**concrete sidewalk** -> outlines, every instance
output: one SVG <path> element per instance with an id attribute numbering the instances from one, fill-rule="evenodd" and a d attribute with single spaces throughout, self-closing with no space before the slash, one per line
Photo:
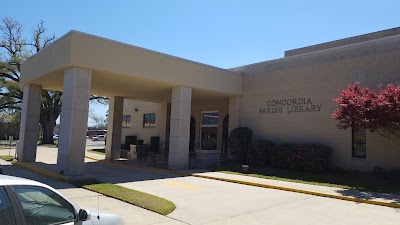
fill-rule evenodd
<path id="1" fill-rule="evenodd" d="M 111 173 L 115 176 L 100 176 L 99 179 L 104 182 L 116 183 L 122 186 L 160 196 L 172 201 L 176 204 L 177 209 L 167 216 L 191 224 L 328 224 L 397 224 L 400 219 L 400 210 L 392 208 L 341 200 L 291 192 L 240 184 L 238 181 L 260 184 L 270 182 L 270 180 L 213 172 L 179 171 L 169 171 L 151 168 L 143 169 L 143 166 L 134 165 L 127 161 L 114 162 L 97 163 L 89 163 L 85 168 L 86 173 L 94 175 L 99 168 L 102 173 Z M 299 184 L 293 188 L 307 188 L 339 195 L 341 193 L 328 188 L 312 185 Z M 218 180 L 201 178 L 206 176 L 210 177 L 228 179 L 237 183 L 223 182 Z M 297 185 L 290 182 L 279 182 L 280 185 Z M 398 196 L 391 195 L 390 201 L 397 201 Z M 279 183 L 269 183 L 274 185 Z"/>
<path id="2" fill-rule="evenodd" d="M 131 160 L 111 161 L 105 161 L 105 156 L 103 155 L 86 151 L 85 156 L 86 154 L 85 162 L 90 162 L 99 161 L 105 163 L 110 163 L 145 169 L 159 172 L 185 176 L 194 176 L 209 179 L 215 179 L 230 182 L 261 187 L 279 189 L 279 190 L 292 191 L 305 194 L 310 194 L 324 197 L 328 197 L 358 202 L 400 208 L 400 195 L 372 192 L 361 191 L 357 190 L 322 186 L 276 180 L 267 179 L 217 172 L 211 172 L 194 170 L 180 171 L 172 171 L 146 166 Z M 57 156 L 57 148 L 41 147 L 39 145 L 37 153 L 37 162 L 41 162 L 47 165 L 52 165 L 56 164 Z M 0 154 L 4 154 L 10 149 L 4 149 Z M 12 156 L 14 150 L 11 149 Z"/>
<path id="3" fill-rule="evenodd" d="M 314 185 L 301 183 L 289 182 L 277 180 L 266 179 L 248 176 L 239 175 L 216 172 L 205 172 L 203 173 L 193 173 L 194 176 L 209 178 L 214 178 L 226 180 L 228 182 L 242 183 L 243 184 L 276 189 L 281 190 L 320 196 L 356 202 L 400 208 L 400 195 L 383 193 L 362 191 L 357 190 L 323 186 Z"/>
<path id="4" fill-rule="evenodd" d="M 85 161 L 85 175 L 93 176 L 102 182 L 112 183 L 165 198 L 175 203 L 178 208 L 166 217 L 149 212 L 141 214 L 134 206 L 125 206 L 126 210 L 122 208 L 112 211 L 124 216 L 125 220 L 137 222 L 125 224 L 397 224 L 400 219 L 400 210 L 392 208 L 366 204 L 359 204 L 359 201 L 346 201 L 312 195 L 266 188 L 262 185 L 333 195 L 340 197 L 358 198 L 359 197 L 384 203 L 397 204 L 400 198 L 396 195 L 387 195 L 378 193 L 362 192 L 354 192 L 349 190 L 296 183 L 263 179 L 215 172 L 195 171 L 169 171 L 156 168 L 148 168 L 141 165 L 136 165 L 131 161 L 96 161 L 104 159 L 104 156 L 87 152 L 87 157 Z M 56 149 L 44 149 L 39 146 L 38 151 L 37 163 L 29 163 L 37 166 L 54 167 L 56 156 Z M 95 204 L 96 196 L 71 188 L 65 189 L 73 198 L 76 193 L 76 200 L 86 202 L 78 196 L 86 196 L 90 204 Z M 138 223 L 138 218 L 130 216 L 142 217 Z M 227 181 L 223 183 L 220 179 Z"/>
<path id="5" fill-rule="evenodd" d="M 375 192 L 360 191 L 358 190 L 333 187 L 321 186 L 309 184 L 290 182 L 278 180 L 266 179 L 248 176 L 223 173 L 219 172 L 208 172 L 206 171 L 198 172 L 198 170 L 176 171 L 161 170 L 158 168 L 154 168 L 136 164 L 135 161 L 123 160 L 121 161 L 117 161 L 111 162 L 115 164 L 135 166 L 141 168 L 152 170 L 163 171 L 163 172 L 187 176 L 192 176 L 209 179 L 215 179 L 223 181 L 236 183 L 260 187 L 271 188 L 281 190 L 314 195 L 339 199 L 369 204 L 379 205 L 391 207 L 400 208 L 400 195 Z M 104 156 L 95 153 L 87 152 L 86 153 L 87 158 L 98 160 L 104 160 Z"/>
<path id="6" fill-rule="evenodd" d="M 126 225 L 132 225 L 136 224 L 151 225 L 155 224 L 166 225 L 180 225 L 187 224 L 173 219 L 121 201 L 87 190 L 83 188 L 79 188 L 73 185 L 23 168 L 18 166 L 13 165 L 9 162 L 0 159 L 0 163 L 3 167 L 3 174 L 22 177 L 35 180 L 52 186 L 80 206 L 85 207 L 92 208 L 91 213 L 96 213 L 97 209 L 109 211 L 122 216 L 124 219 Z M 54 162 L 55 157 L 56 155 L 55 148 L 38 147 L 38 158 L 42 160 L 38 162 Z M 8 155 L 8 149 L 0 149 L 0 155 Z M 87 159 L 89 162 L 94 160 Z"/>

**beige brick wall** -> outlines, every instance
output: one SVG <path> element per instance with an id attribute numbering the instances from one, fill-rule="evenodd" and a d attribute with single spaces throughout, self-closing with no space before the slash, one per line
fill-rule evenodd
<path id="1" fill-rule="evenodd" d="M 233 71 L 244 75 L 242 94 L 240 98 L 239 121 L 239 126 L 246 126 L 253 130 L 258 140 L 269 140 L 277 142 L 308 143 L 319 143 L 333 148 L 331 167 L 340 167 L 351 170 L 370 171 L 376 166 L 388 168 L 400 167 L 400 140 L 383 138 L 376 133 L 367 133 L 367 157 L 363 159 L 352 157 L 352 144 L 351 129 L 341 130 L 336 127 L 336 121 L 330 117 L 336 108 L 332 100 L 338 97 L 340 89 L 347 88 L 347 84 L 359 81 L 363 86 L 376 89 L 378 84 L 400 83 L 400 35 L 394 35 L 389 37 L 378 38 L 350 45 L 343 45 L 305 54 L 234 68 Z M 122 129 L 122 143 L 127 135 L 134 135 L 148 143 L 151 136 L 160 136 L 161 141 L 165 141 L 167 121 L 167 103 L 161 104 L 126 100 L 124 106 L 124 115 L 132 115 L 132 127 Z M 196 143 L 200 143 L 201 111 L 219 111 L 218 149 L 221 149 L 222 125 L 223 119 L 229 112 L 229 99 L 224 100 L 192 101 L 191 115 L 196 119 Z M 287 106 L 282 106 L 282 113 L 267 113 L 267 102 L 274 100 L 300 99 L 311 101 L 300 106 L 304 108 L 308 106 L 309 112 L 296 112 L 288 113 Z M 156 113 L 156 128 L 142 128 L 143 113 Z M 260 113 L 260 108 L 266 108 L 265 113 Z M 138 112 L 133 112 L 133 108 L 138 108 Z M 210 79 L 209 83 L 216 82 Z"/>
<path id="2" fill-rule="evenodd" d="M 126 99 L 124 102 L 124 115 L 131 115 L 131 128 L 122 128 L 122 138 L 121 143 L 125 142 L 125 136 L 130 135 L 135 135 L 139 139 L 143 139 L 145 143 L 149 142 L 151 136 L 160 136 L 160 141 L 165 141 L 166 137 L 167 115 L 167 103 L 153 103 Z M 219 111 L 217 138 L 218 140 L 217 149 L 221 150 L 222 125 L 224 117 L 228 114 L 229 109 L 228 107 L 229 103 L 228 100 L 224 100 L 198 101 L 192 102 L 191 115 L 196 119 L 196 139 L 195 143 L 200 143 L 201 115 L 201 111 Z M 143 113 L 156 113 L 156 128 L 143 128 Z M 134 107 L 139 110 L 137 112 L 133 112 Z"/>
<path id="3" fill-rule="evenodd" d="M 133 135 L 137 136 L 137 139 L 143 139 L 145 143 L 149 143 L 151 136 L 159 136 L 161 142 L 165 141 L 166 122 L 167 112 L 167 104 L 145 102 L 141 101 L 137 101 L 125 99 L 124 102 L 124 106 L 123 115 L 131 115 L 131 124 L 130 128 L 122 128 L 121 143 L 125 143 L 125 137 L 128 135 Z M 143 115 L 149 113 L 156 113 L 156 122 L 155 128 L 143 127 Z M 134 113 L 133 109 L 138 109 L 138 111 Z"/>
<path id="4" fill-rule="evenodd" d="M 264 139 L 279 142 L 312 143 L 320 143 L 333 148 L 332 161 L 332 167 L 340 167 L 353 170 L 368 171 L 372 170 L 374 166 L 388 167 L 400 167 L 400 141 L 395 142 L 381 137 L 377 133 L 367 134 L 367 159 L 352 158 L 351 153 L 351 130 L 338 130 L 335 125 L 335 120 L 330 118 L 336 107 L 331 100 L 339 96 L 338 90 L 346 88 L 348 84 L 358 80 L 365 86 L 376 89 L 377 84 L 398 83 L 400 76 L 400 49 L 394 45 L 392 49 L 385 44 L 383 48 L 379 43 L 373 43 L 357 49 L 358 52 L 346 52 L 354 49 L 317 53 L 310 56 L 295 56 L 288 59 L 281 59 L 237 68 L 236 71 L 244 73 L 243 94 L 240 101 L 240 126 L 246 126 L 253 129 L 258 139 Z M 293 98 L 310 98 L 313 105 L 322 105 L 320 112 L 307 112 L 287 113 L 284 108 L 282 113 L 274 113 L 260 114 L 259 108 L 267 108 L 266 103 L 270 100 L 289 99 Z M 342 58 L 341 56 L 350 54 L 354 56 Z M 400 46 L 400 37 L 396 43 Z M 299 60 L 303 63 L 295 63 Z M 363 51 L 368 53 L 363 55 Z"/>

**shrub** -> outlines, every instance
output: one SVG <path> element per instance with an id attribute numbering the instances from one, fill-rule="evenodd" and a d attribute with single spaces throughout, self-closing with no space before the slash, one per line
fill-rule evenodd
<path id="1" fill-rule="evenodd" d="M 387 173 L 385 169 L 381 167 L 376 166 L 376 168 L 375 166 L 372 172 L 372 174 L 380 178 L 385 178 L 387 175 Z"/>
<path id="2" fill-rule="evenodd" d="M 400 179 L 400 168 L 396 168 L 398 169 L 392 169 L 388 171 L 388 175 L 390 179 Z"/>
<path id="3" fill-rule="evenodd" d="M 322 171 L 328 169 L 329 164 L 330 148 L 320 144 L 301 144 L 297 146 L 296 164 L 295 162 L 296 168 L 297 169 L 312 171 Z"/>
<path id="4" fill-rule="evenodd" d="M 330 148 L 323 145 L 317 144 L 295 144 L 281 143 L 276 146 L 273 150 L 271 156 L 271 165 L 274 167 L 290 169 L 302 170 L 309 171 L 322 171 L 327 169 L 329 165 Z"/>
<path id="5" fill-rule="evenodd" d="M 372 174 L 380 178 L 385 179 L 400 179 L 400 168 L 394 169 L 385 169 L 381 167 L 374 167 Z"/>
<path id="6" fill-rule="evenodd" d="M 293 163 L 296 153 L 296 149 L 294 144 L 284 143 L 279 143 L 281 144 L 277 144 L 276 148 L 272 151 L 271 156 L 271 164 L 273 167 L 282 168 L 286 168 L 290 169 L 293 167 Z"/>
<path id="7" fill-rule="evenodd" d="M 232 130 L 229 136 L 229 142 L 230 154 L 236 158 L 238 160 L 244 162 L 246 161 L 246 157 L 249 147 L 252 142 L 252 138 L 253 132 L 252 130 L 246 127 L 240 127 L 233 130 Z"/>
<path id="8" fill-rule="evenodd" d="M 250 146 L 249 150 L 247 154 L 247 159 L 249 164 L 260 165 L 258 166 L 270 165 L 271 163 L 271 153 L 273 150 L 274 147 L 275 149 L 276 144 L 270 141 L 258 141 Z"/>

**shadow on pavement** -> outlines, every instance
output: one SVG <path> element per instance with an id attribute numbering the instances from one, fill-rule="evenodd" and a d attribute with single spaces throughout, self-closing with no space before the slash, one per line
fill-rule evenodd
<path id="1" fill-rule="evenodd" d="M 2 166 L 4 175 L 8 175 L 20 177 L 29 179 L 41 182 L 53 187 L 53 188 L 58 189 L 76 188 L 77 187 L 73 185 L 53 178 L 40 174 L 35 172 L 15 165 L 9 164 L 5 165 L 3 164 Z"/>
<path id="2" fill-rule="evenodd" d="M 152 166 L 152 164 L 147 162 L 142 162 L 135 160 L 116 160 L 119 164 L 99 161 L 85 162 L 84 167 L 84 176 L 94 178 L 99 182 L 116 184 L 121 183 L 137 182 L 144 181 L 157 180 L 190 176 L 183 173 L 176 174 L 171 171 L 169 172 L 165 170 L 165 166 L 158 165 L 158 168 L 152 169 L 150 168 L 144 169 L 139 166 Z M 4 174 L 22 177 L 45 183 L 57 189 L 75 188 L 75 186 L 53 178 L 13 165 L 6 163 L 3 167 Z M 344 189 L 335 191 L 337 195 L 368 200 L 380 200 L 389 201 L 393 203 L 400 204 L 400 196 L 396 195 L 383 193 L 362 191 L 353 189 Z M 55 164 L 48 164 L 41 162 L 32 162 L 31 165 L 59 174 L 60 171 L 57 171 Z M 205 172 L 203 171 L 189 171 L 187 174 L 194 172 Z"/>
<path id="3" fill-rule="evenodd" d="M 346 189 L 342 190 L 337 190 L 336 192 L 341 195 L 344 196 L 348 197 L 352 197 L 360 199 L 370 200 L 383 199 L 381 200 L 391 201 L 389 202 L 400 204 L 400 196 L 398 195 L 384 193 L 372 192 L 368 192 L 352 189 Z"/>
<path id="4" fill-rule="evenodd" d="M 145 169 L 137 168 L 132 165 L 132 163 L 127 163 L 125 165 L 97 162 L 85 162 L 84 167 L 84 173 L 83 177 L 91 177 L 96 179 L 97 181 L 107 183 L 114 183 L 112 184 L 121 183 L 154 180 L 172 178 L 183 177 L 184 175 L 175 174 Z M 57 189 L 71 188 L 75 188 L 76 186 L 47 176 L 12 164 L 5 164 L 3 167 L 3 174 L 21 177 L 30 179 L 45 183 Z M 60 174 L 55 164 L 48 164 L 41 162 L 30 162 L 29 164 L 42 169 L 55 173 Z"/>
<path id="5" fill-rule="evenodd" d="M 158 171 L 139 168 L 135 167 L 133 163 L 129 162 L 123 162 L 124 165 L 118 164 L 105 163 L 99 162 L 85 162 L 84 174 L 92 176 L 97 178 L 96 179 L 102 182 L 115 183 L 120 183 L 140 181 L 156 180 L 161 179 L 174 178 L 181 177 L 184 175 L 175 174 L 164 172 Z"/>

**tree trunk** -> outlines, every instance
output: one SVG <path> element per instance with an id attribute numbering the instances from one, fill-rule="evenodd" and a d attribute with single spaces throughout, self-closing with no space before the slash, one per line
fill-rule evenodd
<path id="1" fill-rule="evenodd" d="M 41 144 L 54 144 L 53 135 L 54 128 L 56 125 L 56 120 L 59 116 L 61 112 L 61 100 L 62 92 L 56 91 L 43 90 L 42 93 L 42 103 L 40 115 L 40 121 L 39 121 L 42 127 L 43 138 L 42 139 Z"/>
<path id="2" fill-rule="evenodd" d="M 43 123 L 41 123 L 42 127 L 43 138 L 41 142 L 41 144 L 54 144 L 53 135 L 53 131 L 56 124 L 56 122 L 54 121 L 46 121 Z"/>

